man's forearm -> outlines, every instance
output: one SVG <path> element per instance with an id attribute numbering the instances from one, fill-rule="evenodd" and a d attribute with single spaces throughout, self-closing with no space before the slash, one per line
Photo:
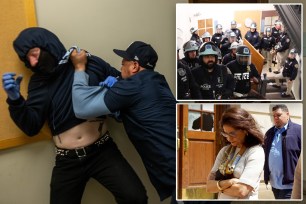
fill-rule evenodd
<path id="1" fill-rule="evenodd" d="M 107 88 L 104 88 L 100 86 L 88 86 L 88 75 L 83 71 L 76 71 L 74 75 L 74 80 L 72 88 L 72 97 L 73 107 L 76 117 L 85 119 L 98 117 L 99 116 L 109 114 L 111 113 L 107 107 L 106 106 L 104 100 L 105 93 L 107 92 Z"/>

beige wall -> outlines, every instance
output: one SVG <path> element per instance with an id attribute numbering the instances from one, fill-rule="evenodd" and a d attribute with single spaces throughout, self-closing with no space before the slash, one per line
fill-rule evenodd
<path id="1" fill-rule="evenodd" d="M 175 2 L 183 3 L 187 0 L 156 0 L 152 1 L 148 0 L 85 0 L 51 0 L 53 1 L 35 0 L 38 23 L 39 26 L 47 28 L 57 34 L 67 48 L 76 44 L 96 55 L 101 57 L 114 66 L 120 69 L 121 59 L 114 54 L 112 50 L 115 48 L 124 49 L 133 41 L 140 40 L 150 43 L 156 50 L 159 56 L 159 60 L 157 64 L 157 71 L 165 75 L 173 93 L 175 94 L 175 78 L 176 74 L 175 63 Z M 11 204 L 45 204 L 49 203 L 49 186 L 52 168 L 54 164 L 54 149 L 52 141 L 46 141 L 7 150 L 0 151 L 0 203 Z M 109 127 L 114 139 L 122 152 L 141 178 L 148 192 L 149 199 L 149 203 L 155 204 L 160 202 L 157 194 L 150 182 L 141 160 L 137 153 L 125 134 L 123 127 L 113 121 L 109 121 Z M 115 203 L 111 194 L 103 187 L 92 179 L 88 184 L 84 194 L 82 204 Z M 162 203 L 169 203 L 169 199 L 164 202 Z"/>

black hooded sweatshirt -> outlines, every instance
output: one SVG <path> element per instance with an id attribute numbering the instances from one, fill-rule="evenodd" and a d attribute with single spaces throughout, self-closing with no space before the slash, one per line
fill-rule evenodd
<path id="1" fill-rule="evenodd" d="M 29 136 L 33 136 L 38 134 L 46 120 L 53 136 L 55 136 L 85 121 L 85 120 L 76 118 L 73 110 L 72 101 L 72 87 L 74 75 L 74 67 L 70 59 L 67 63 L 55 66 L 52 74 L 47 74 L 34 72 L 30 79 L 28 87 L 28 95 L 26 100 L 22 95 L 19 99 L 13 101 L 8 98 L 9 110 L 11 117 L 15 123 L 23 132 Z M 38 47 L 50 54 L 59 62 L 67 51 L 56 35 L 46 29 L 37 27 L 32 28 L 28 28 L 22 31 L 13 43 L 14 48 L 18 56 L 25 64 L 25 66 L 34 70 L 30 65 L 26 58 L 28 51 L 34 47 Z M 92 55 L 88 60 L 86 71 L 89 76 L 89 85 L 96 85 L 110 75 L 115 77 L 120 76 L 120 72 L 101 59 Z"/>

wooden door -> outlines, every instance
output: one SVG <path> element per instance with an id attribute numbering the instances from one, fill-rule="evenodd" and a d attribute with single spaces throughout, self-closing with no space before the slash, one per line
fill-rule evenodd
<path id="1" fill-rule="evenodd" d="M 206 193 L 206 180 L 214 161 L 216 153 L 216 135 L 215 131 L 216 127 L 215 117 L 215 106 L 212 104 L 186 104 L 182 105 L 178 105 L 178 130 L 179 140 L 178 163 L 178 198 L 183 199 L 206 199 L 213 198 L 214 194 Z"/>
<path id="2" fill-rule="evenodd" d="M 177 162 L 178 198 L 183 200 L 194 199 L 212 199 L 217 195 L 206 192 L 206 185 L 207 177 L 214 163 L 216 156 L 219 151 L 225 144 L 225 140 L 220 134 L 218 123 L 224 110 L 230 106 L 226 105 L 216 105 L 208 103 L 199 104 L 195 103 L 189 104 L 178 104 L 177 113 L 178 141 Z"/>

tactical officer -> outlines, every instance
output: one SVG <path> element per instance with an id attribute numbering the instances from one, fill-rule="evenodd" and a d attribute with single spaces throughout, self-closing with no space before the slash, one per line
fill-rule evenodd
<path id="1" fill-rule="evenodd" d="M 254 48 L 258 50 L 260 46 L 260 39 L 259 34 L 256 30 L 257 28 L 256 23 L 252 23 L 250 27 L 250 29 L 245 35 L 245 39 L 248 40 L 248 41 Z"/>
<path id="2" fill-rule="evenodd" d="M 251 89 L 251 81 L 252 81 L 257 84 L 259 83 L 260 77 L 260 76 L 254 64 L 251 63 L 251 53 L 248 47 L 243 45 L 241 45 L 237 47 L 236 58 L 237 59 L 227 64 L 227 66 L 230 70 L 235 78 L 236 84 L 234 95 L 237 98 L 254 96 L 253 93 L 250 93 Z"/>
<path id="3" fill-rule="evenodd" d="M 286 76 L 287 86 L 287 90 L 280 95 L 283 97 L 291 97 L 291 92 L 293 84 L 293 82 L 295 79 L 297 75 L 299 66 L 297 59 L 296 61 L 296 56 L 297 52 L 296 49 L 291 49 L 288 56 L 287 60 L 285 62 L 284 68 L 282 73 L 285 78 Z"/>
<path id="4" fill-rule="evenodd" d="M 201 36 L 203 43 L 211 41 L 210 38 L 211 40 L 211 36 L 209 32 L 206 32 Z"/>
<path id="5" fill-rule="evenodd" d="M 184 65 L 191 69 L 195 67 L 200 66 L 200 61 L 197 56 L 198 54 L 198 48 L 199 48 L 196 42 L 191 40 L 187 42 L 183 45 L 183 49 L 184 55 L 185 57 L 181 59 L 181 63 L 186 64 Z"/>
<path id="6" fill-rule="evenodd" d="M 236 51 L 239 44 L 237 42 L 233 42 L 230 47 L 229 50 L 230 48 L 230 53 L 226 54 L 223 59 L 222 64 L 226 65 L 227 64 L 232 61 L 236 59 Z"/>
<path id="7" fill-rule="evenodd" d="M 275 39 L 271 34 L 271 29 L 272 28 L 268 27 L 266 29 L 266 34 L 262 37 L 260 45 L 260 53 L 262 54 L 265 59 L 265 63 L 267 63 L 269 70 L 271 70 L 272 58 L 271 50 L 274 48 L 275 44 Z"/>
<path id="8" fill-rule="evenodd" d="M 278 20 L 276 20 L 274 24 L 274 28 L 273 26 L 272 31 L 271 35 L 275 38 L 276 43 L 278 43 L 280 39 L 282 24 L 282 22 Z"/>
<path id="9" fill-rule="evenodd" d="M 273 72 L 276 74 L 279 74 L 281 69 L 284 65 L 286 60 L 289 53 L 289 48 L 291 40 L 290 39 L 288 36 L 287 32 L 285 30 L 281 33 L 280 38 L 280 40 L 275 47 L 275 51 L 277 60 L 277 65 L 278 63 L 277 70 Z"/>
<path id="10" fill-rule="evenodd" d="M 202 66 L 191 70 L 196 82 L 200 87 L 203 99 L 227 99 L 231 97 L 235 86 L 233 77 L 229 71 L 224 65 L 220 65 L 216 63 L 218 59 L 218 49 L 215 44 L 211 42 L 207 42 L 202 45 L 199 51 L 199 55 L 200 61 Z"/>
<path id="11" fill-rule="evenodd" d="M 201 99 L 201 93 L 199 87 L 196 83 L 189 68 L 187 67 L 179 61 L 177 63 L 177 87 L 178 85 L 177 92 L 178 96 L 177 99 L 180 100 L 197 99 Z"/>
<path id="12" fill-rule="evenodd" d="M 231 45 L 233 42 L 237 42 L 237 38 L 235 33 L 229 30 L 229 31 L 226 32 L 227 37 L 224 38 L 221 42 L 220 50 L 221 50 L 222 56 L 223 58 L 226 54 L 230 53 L 230 49 L 229 49 Z"/>
<path id="13" fill-rule="evenodd" d="M 216 32 L 212 37 L 211 41 L 216 44 L 217 47 L 220 48 L 220 44 L 222 40 L 222 36 L 224 35 L 222 31 L 222 26 L 221 24 L 217 24 L 215 28 L 216 28 Z"/>
<path id="14" fill-rule="evenodd" d="M 275 38 L 275 44 L 276 44 L 280 41 L 280 37 L 282 32 L 282 22 L 280 20 L 276 20 L 274 24 L 274 28 L 273 26 L 271 35 Z M 276 54 L 275 52 L 271 52 L 272 56 L 272 63 L 274 63 L 274 65 L 278 63 L 276 61 L 275 57 L 276 59 Z"/>
<path id="15" fill-rule="evenodd" d="M 183 99 L 181 100 L 188 99 L 201 99 L 201 94 L 199 88 L 199 87 L 195 82 L 194 78 L 189 68 L 184 64 L 180 61 L 179 52 L 180 48 L 178 46 L 177 48 L 177 98 L 178 100 Z"/>
<path id="16" fill-rule="evenodd" d="M 190 30 L 191 35 L 192 35 L 190 39 L 191 40 L 195 41 L 198 47 L 200 47 L 202 43 L 202 42 L 198 34 L 198 29 L 194 27 L 193 26 Z"/>
<path id="17" fill-rule="evenodd" d="M 231 30 L 234 32 L 236 36 L 238 41 L 240 42 L 242 39 L 241 33 L 240 29 L 237 28 L 237 24 L 235 20 L 234 20 L 232 21 L 231 22 Z"/>

